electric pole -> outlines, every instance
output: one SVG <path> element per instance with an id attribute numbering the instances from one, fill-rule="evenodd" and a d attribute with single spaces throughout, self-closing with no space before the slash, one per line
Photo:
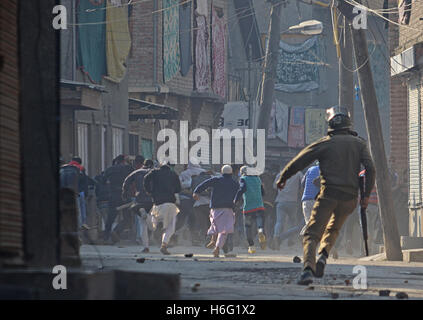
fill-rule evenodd
<path id="1" fill-rule="evenodd" d="M 377 98 L 371 69 L 365 30 L 361 29 L 356 29 L 352 27 L 352 39 L 354 52 L 355 56 L 362 101 L 371 154 L 375 163 L 376 171 L 376 187 L 378 196 L 379 208 L 383 231 L 386 256 L 387 260 L 397 261 L 402 260 L 402 253 L 397 223 L 395 218 L 390 178 L 385 150 Z M 342 1 L 344 5 L 346 1 Z"/>
<path id="2" fill-rule="evenodd" d="M 262 82 L 262 87 L 260 103 L 260 108 L 257 129 L 265 129 L 265 134 L 266 140 L 268 135 L 269 121 L 274 98 L 274 90 L 277 66 L 279 55 L 280 31 L 281 25 L 281 7 L 283 0 L 272 0 L 271 17 L 270 25 L 268 35 L 268 42 L 266 48 L 265 64 Z"/>
<path id="3" fill-rule="evenodd" d="M 339 105 L 347 108 L 350 114 L 352 122 L 354 121 L 354 97 L 353 64 L 353 52 L 351 34 L 351 27 L 344 16 L 343 23 L 342 38 L 339 62 Z"/>

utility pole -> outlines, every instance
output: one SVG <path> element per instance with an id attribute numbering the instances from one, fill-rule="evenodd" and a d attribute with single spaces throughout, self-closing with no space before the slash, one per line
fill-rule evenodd
<path id="1" fill-rule="evenodd" d="M 350 114 L 352 122 L 354 119 L 354 84 L 353 77 L 354 75 L 352 71 L 353 69 L 353 52 L 351 34 L 351 27 L 344 16 L 343 28 L 342 32 L 343 36 L 341 44 L 341 49 L 340 51 L 341 55 L 339 59 L 339 105 L 347 108 Z"/>
<path id="2" fill-rule="evenodd" d="M 281 25 L 281 7 L 283 0 L 271 0 L 272 5 L 271 12 L 271 20 L 268 34 L 269 36 L 266 48 L 266 52 L 264 72 L 262 82 L 262 87 L 260 103 L 260 108 L 257 129 L 265 129 L 265 134 L 266 140 L 268 135 L 269 121 L 272 105 L 273 105 L 275 80 L 279 54 L 280 33 Z"/>
<path id="3" fill-rule="evenodd" d="M 378 105 L 370 63 L 366 35 L 364 29 L 356 29 L 352 27 L 352 39 L 357 68 L 363 106 L 371 153 L 376 167 L 376 186 L 379 204 L 379 212 L 382 224 L 386 256 L 387 260 L 396 261 L 402 260 L 402 253 L 397 223 L 395 218 L 390 178 L 385 150 Z M 346 1 L 342 1 L 344 5 Z"/>

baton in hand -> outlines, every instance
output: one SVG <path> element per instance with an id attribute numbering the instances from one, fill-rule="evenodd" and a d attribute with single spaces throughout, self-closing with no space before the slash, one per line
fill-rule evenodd
<path id="1" fill-rule="evenodd" d="M 368 242 L 368 238 L 367 223 L 366 208 L 360 207 L 360 219 L 362 230 L 365 247 L 365 250 L 366 256 L 369 256 Z M 364 186 L 364 176 L 360 176 L 359 181 L 361 199 L 364 199 L 365 195 Z"/>

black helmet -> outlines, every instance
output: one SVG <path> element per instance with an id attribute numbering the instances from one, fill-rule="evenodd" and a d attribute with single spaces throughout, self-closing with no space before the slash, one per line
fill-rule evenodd
<path id="1" fill-rule="evenodd" d="M 335 106 L 330 108 L 326 110 L 328 124 L 329 126 L 329 130 L 332 131 L 346 129 L 351 129 L 352 124 L 351 121 L 348 110 L 346 108 L 338 106 Z"/>

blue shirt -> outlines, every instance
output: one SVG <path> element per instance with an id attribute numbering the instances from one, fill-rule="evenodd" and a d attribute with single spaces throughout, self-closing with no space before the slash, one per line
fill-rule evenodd
<path id="1" fill-rule="evenodd" d="M 320 170 L 319 166 L 313 166 L 308 169 L 303 179 L 304 182 L 305 180 L 305 185 L 302 199 L 301 201 L 311 200 L 315 200 L 315 198 L 320 190 L 320 189 L 313 184 L 313 180 L 320 176 Z"/>

